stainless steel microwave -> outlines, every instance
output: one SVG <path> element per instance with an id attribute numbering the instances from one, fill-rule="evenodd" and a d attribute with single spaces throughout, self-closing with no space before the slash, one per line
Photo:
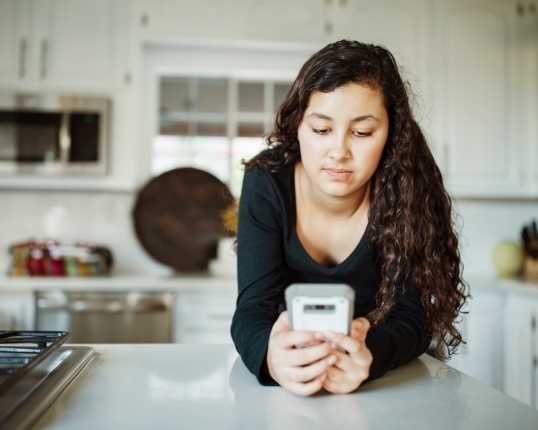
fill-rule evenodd
<path id="1" fill-rule="evenodd" d="M 102 97 L 52 94 L 28 94 L 0 92 L 0 175 L 21 173 L 51 175 L 76 174 L 104 175 L 107 170 L 107 158 L 110 115 L 110 99 Z"/>

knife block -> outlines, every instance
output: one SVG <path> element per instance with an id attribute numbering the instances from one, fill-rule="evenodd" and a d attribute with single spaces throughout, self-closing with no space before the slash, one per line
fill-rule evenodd
<path id="1" fill-rule="evenodd" d="M 538 259 L 534 259 L 529 256 L 526 256 L 524 263 L 524 277 L 525 281 L 536 283 L 538 283 Z"/>

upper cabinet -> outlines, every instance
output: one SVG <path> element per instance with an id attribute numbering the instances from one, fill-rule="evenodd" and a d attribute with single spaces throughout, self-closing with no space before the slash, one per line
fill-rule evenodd
<path id="1" fill-rule="evenodd" d="M 134 0 L 134 10 L 133 17 L 137 34 L 146 39 L 163 39 L 177 37 L 185 38 L 198 37 L 210 39 L 223 38 L 254 40 L 261 40 L 314 43 L 322 43 L 325 30 L 324 10 L 326 1 L 320 0 L 186 0 L 182 1 L 164 0 Z"/>
<path id="2" fill-rule="evenodd" d="M 26 57 L 28 48 L 29 39 L 29 4 L 27 0 L 14 1 L 12 0 L 0 0 L 0 81 L 10 80 L 13 81 L 19 78 L 24 78 L 27 73 Z"/>
<path id="3" fill-rule="evenodd" d="M 532 195 L 534 179 L 528 161 L 532 157 L 531 148 L 538 143 L 532 129 L 536 127 L 536 119 L 531 117 L 528 110 L 536 96 L 531 91 L 536 83 L 535 71 L 524 65 L 527 60 L 522 54 L 522 34 L 526 25 L 525 17 L 536 13 L 533 8 L 513 1 L 493 0 L 454 0 L 437 2 L 436 50 L 435 62 L 436 90 L 440 96 L 437 111 L 437 137 L 443 144 L 443 169 L 452 193 L 459 197 L 523 197 Z"/>
<path id="4" fill-rule="evenodd" d="M 119 83 L 122 73 L 122 45 L 124 41 L 122 22 L 124 18 L 123 0 L 101 0 L 83 1 L 61 0 L 0 0 L 0 83 L 6 85 L 24 85 L 28 90 L 52 87 L 110 86 Z"/>
<path id="5" fill-rule="evenodd" d="M 380 44 L 388 48 L 411 80 L 418 79 L 428 81 L 430 76 L 429 72 L 431 44 L 430 30 L 432 14 L 431 2 L 427 0 L 393 0 L 389 1 L 363 0 L 338 2 L 334 1 L 332 8 L 333 31 L 327 38 L 327 42 L 342 39 L 351 39 L 369 43 Z"/>

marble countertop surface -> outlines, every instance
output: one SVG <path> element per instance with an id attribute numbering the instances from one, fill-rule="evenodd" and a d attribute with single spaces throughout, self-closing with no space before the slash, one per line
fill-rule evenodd
<path id="1" fill-rule="evenodd" d="M 279 429 L 351 429 L 355 430 L 392 429 L 435 430 L 478 429 L 538 429 L 538 411 L 533 409 L 429 356 L 425 355 L 377 380 L 366 384 L 353 393 L 346 395 L 334 395 L 325 392 L 306 398 L 292 394 L 280 387 L 262 387 L 248 371 L 232 346 L 218 345 L 90 345 L 96 350 L 96 356 L 58 398 L 36 424 L 34 429 L 205 429 Z"/>
<path id="2" fill-rule="evenodd" d="M 67 290 L 72 291 L 129 291 L 133 290 L 144 291 L 217 292 L 237 293 L 237 278 L 232 276 L 212 276 L 206 273 L 192 275 L 164 276 L 126 276 L 86 277 L 18 277 L 0 276 L 0 292 Z"/>

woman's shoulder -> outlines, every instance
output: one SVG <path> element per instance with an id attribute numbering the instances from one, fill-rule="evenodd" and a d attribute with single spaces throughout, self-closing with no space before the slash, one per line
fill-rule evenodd
<path id="1" fill-rule="evenodd" d="M 266 149 L 260 153 L 253 159 L 244 176 L 242 193 L 264 195 L 267 199 L 271 194 L 272 196 L 279 195 L 285 202 L 289 199 L 288 197 L 293 190 L 293 175 L 295 162 L 298 157 L 293 155 L 281 168 L 276 170 L 272 167 L 277 165 L 280 155 L 272 149 Z"/>
<path id="2" fill-rule="evenodd" d="M 269 148 L 262 151 L 247 163 L 247 169 L 245 176 L 251 172 L 258 176 L 263 171 L 263 175 L 274 178 L 276 180 L 282 180 L 288 178 L 294 169 L 295 162 L 298 158 L 299 154 L 293 154 L 287 161 L 283 163 L 284 155 L 274 148 Z"/>

